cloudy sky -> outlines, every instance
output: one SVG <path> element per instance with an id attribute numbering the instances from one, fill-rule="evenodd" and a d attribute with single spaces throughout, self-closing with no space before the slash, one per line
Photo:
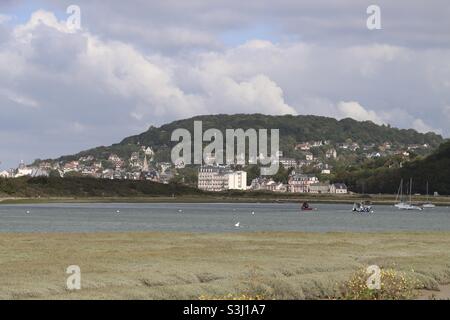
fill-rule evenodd
<path id="1" fill-rule="evenodd" d="M 0 169 L 16 166 L 21 159 L 29 162 L 36 158 L 47 158 L 76 152 L 86 148 L 118 142 L 124 137 L 142 132 L 150 126 L 194 115 L 218 113 L 312 114 L 341 118 L 349 117 L 406 128 L 413 128 L 423 132 L 434 131 L 450 137 L 450 2 L 446 0 L 370 0 L 315 1 L 291 0 L 216 0 L 129 0 L 90 1 L 86 0 L 0 0 Z M 366 25 L 367 7 L 376 3 L 381 9 L 381 30 L 369 30 Z M 67 8 L 77 4 L 81 10 L 81 29 L 75 32 L 67 27 Z"/>

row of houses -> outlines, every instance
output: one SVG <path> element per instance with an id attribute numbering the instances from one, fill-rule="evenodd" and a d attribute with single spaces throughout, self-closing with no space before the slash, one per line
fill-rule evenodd
<path id="1" fill-rule="evenodd" d="M 210 165 L 199 168 L 198 179 L 198 188 L 205 191 L 218 192 L 228 190 L 252 190 L 257 191 L 259 190 L 275 192 L 308 193 L 327 194 L 325 193 L 344 194 L 348 193 L 347 185 L 341 183 L 321 183 L 315 175 L 298 173 L 293 172 L 290 176 L 287 184 L 277 182 L 270 178 L 264 177 L 259 177 L 253 180 L 249 186 L 247 186 L 247 173 L 244 171 L 234 171 L 225 166 L 214 166 Z"/>
<path id="2" fill-rule="evenodd" d="M 65 177 L 73 175 L 105 179 L 132 180 L 149 180 L 164 183 L 168 183 L 175 175 L 174 167 L 171 163 L 159 162 L 155 163 L 153 160 L 155 152 L 149 147 L 141 147 L 139 151 L 133 152 L 129 160 L 120 157 L 116 154 L 110 154 L 108 158 L 103 160 L 97 159 L 92 155 L 82 156 L 75 160 L 65 161 L 41 161 L 32 165 L 26 165 L 22 160 L 16 169 L 12 169 L 0 172 L 0 177 L 7 178 L 16 178 L 26 176 L 32 177 L 47 176 L 56 174 L 61 177 Z"/>
<path id="3" fill-rule="evenodd" d="M 329 145 L 331 141 L 327 140 L 319 140 L 317 141 L 307 142 L 303 142 L 296 145 L 295 148 L 297 150 L 308 151 L 312 148 L 315 148 Z"/>
<path id="4" fill-rule="evenodd" d="M 17 169 L 13 169 L 1 171 L 0 173 L 0 177 L 3 178 L 18 178 L 26 176 L 33 177 L 48 177 L 50 172 L 46 170 L 39 167 L 27 167 L 22 160 Z"/>
<path id="5" fill-rule="evenodd" d="M 249 188 L 252 190 L 259 190 L 275 192 L 307 193 L 322 194 L 348 194 L 348 187 L 343 183 L 338 183 L 320 182 L 316 176 L 308 174 L 294 174 L 289 179 L 287 184 L 276 182 L 273 179 L 260 177 L 253 180 Z"/>
<path id="6" fill-rule="evenodd" d="M 322 174 L 331 174 L 331 172 L 332 166 L 326 163 L 320 162 L 322 161 L 317 161 L 312 154 L 311 154 L 310 158 L 307 154 L 307 159 L 305 160 L 297 160 L 293 158 L 289 158 L 283 157 L 278 160 L 280 165 L 287 169 L 291 168 L 296 169 L 301 169 L 304 167 L 310 166 L 321 171 Z"/>
<path id="7" fill-rule="evenodd" d="M 361 144 L 354 142 L 337 143 L 333 144 L 329 141 L 314 141 L 310 142 L 302 142 L 295 145 L 295 150 L 305 152 L 308 157 L 310 157 L 310 151 L 315 148 L 325 148 L 326 152 L 325 157 L 328 159 L 337 159 L 337 153 L 336 149 L 349 152 L 348 151 L 354 152 L 359 151 L 368 158 L 374 158 L 384 156 L 397 155 L 401 155 L 405 157 L 409 157 L 409 151 L 426 150 L 430 148 L 430 144 L 412 144 L 406 145 L 393 144 L 389 142 L 385 142 L 381 144 Z"/>

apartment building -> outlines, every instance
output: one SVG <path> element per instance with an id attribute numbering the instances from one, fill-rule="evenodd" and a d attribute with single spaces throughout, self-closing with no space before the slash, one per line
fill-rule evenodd
<path id="1" fill-rule="evenodd" d="M 247 173 L 244 171 L 234 171 L 227 167 L 219 166 L 204 166 L 199 169 L 198 180 L 198 188 L 202 190 L 207 191 L 217 192 L 227 190 L 247 190 Z"/>

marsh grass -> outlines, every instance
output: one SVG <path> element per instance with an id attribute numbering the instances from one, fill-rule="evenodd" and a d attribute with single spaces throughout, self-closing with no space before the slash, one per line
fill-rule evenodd
<path id="1" fill-rule="evenodd" d="M 419 281 L 413 277 L 397 271 L 393 269 L 382 269 L 380 273 L 380 289 L 370 289 L 367 284 L 368 276 L 365 269 L 360 269 L 352 275 L 350 279 L 342 284 L 341 289 L 343 299 L 356 300 L 406 300 L 415 298 L 418 294 L 417 290 L 421 285 Z"/>
<path id="2" fill-rule="evenodd" d="M 271 232 L 218 234 L 184 233 L 132 233 L 43 234 L 0 234 L 0 299 L 192 299 L 205 298 L 292 299 L 323 299 L 344 297 L 340 284 L 349 280 L 358 269 L 374 264 L 384 269 L 393 269 L 417 280 L 419 288 L 437 289 L 440 283 L 450 283 L 450 233 L 319 233 Z M 82 275 L 82 288 L 79 292 L 66 290 L 66 267 L 74 264 L 80 266 Z"/>

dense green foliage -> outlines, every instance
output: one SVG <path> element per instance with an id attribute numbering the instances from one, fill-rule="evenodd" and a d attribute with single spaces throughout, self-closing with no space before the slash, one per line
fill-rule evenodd
<path id="1" fill-rule="evenodd" d="M 163 184 L 147 181 L 121 180 L 111 180 L 73 177 L 69 178 L 32 178 L 24 177 L 15 179 L 4 179 L 0 178 L 0 196 L 19 197 L 129 197 L 162 196 L 195 195 L 202 195 L 201 191 L 187 186 L 176 184 Z"/>
<path id="2" fill-rule="evenodd" d="M 383 166 L 376 166 L 372 168 L 361 168 L 354 170 L 342 170 L 335 175 L 334 179 L 337 181 L 345 181 L 350 189 L 357 192 L 378 193 L 396 193 L 401 179 L 408 181 L 413 177 L 413 193 L 426 193 L 426 185 L 428 180 L 430 194 L 435 191 L 446 195 L 450 194 L 450 142 L 445 142 L 431 155 L 423 159 L 419 159 L 406 163 L 403 168 L 390 168 Z"/>
<path id="3" fill-rule="evenodd" d="M 445 143 L 442 137 L 434 133 L 421 134 L 412 129 L 406 130 L 377 125 L 369 121 L 361 122 L 350 119 L 337 120 L 332 118 L 316 116 L 270 116 L 259 114 L 239 114 L 235 115 L 210 115 L 175 121 L 157 128 L 152 126 L 144 133 L 126 138 L 121 142 L 108 147 L 104 146 L 81 152 L 75 155 L 62 157 L 58 160 L 75 160 L 82 156 L 91 155 L 98 159 L 107 159 L 112 152 L 123 158 L 128 158 L 132 152 L 140 150 L 140 146 L 151 146 L 156 152 L 155 161 L 170 161 L 170 149 L 178 142 L 171 142 L 171 134 L 175 129 L 186 128 L 193 134 L 193 122 L 201 119 L 204 131 L 211 128 L 217 128 L 223 132 L 227 129 L 280 129 L 280 148 L 286 156 L 294 156 L 296 152 L 294 148 L 295 144 L 306 141 L 330 140 L 332 144 L 351 141 L 361 144 L 373 144 L 378 145 L 389 141 L 392 145 L 428 144 L 433 149 L 442 144 L 436 152 L 426 158 L 410 154 L 413 161 L 403 163 L 403 168 L 398 167 L 403 160 L 397 156 L 368 160 L 363 155 L 347 151 L 339 151 L 348 153 L 336 160 L 331 160 L 334 167 L 333 174 L 329 177 L 332 182 L 345 182 L 351 191 L 370 193 L 395 193 L 402 178 L 406 180 L 414 179 L 414 192 L 425 193 L 426 181 L 430 186 L 430 192 L 437 191 L 442 194 L 450 194 L 450 142 Z M 179 172 L 174 178 L 171 185 L 165 185 L 144 181 L 110 181 L 73 177 L 64 180 L 52 178 L 0 180 L 0 195 L 25 196 L 129 196 L 185 194 L 199 192 L 192 188 L 179 186 L 184 183 L 193 186 L 197 183 L 197 168 L 188 167 Z M 247 180 L 248 184 L 261 173 L 256 165 L 243 168 L 247 171 Z M 289 171 L 283 169 L 273 178 L 277 181 L 286 183 Z M 305 172 L 319 173 L 306 167 Z M 320 148 L 313 152 L 324 152 Z"/>
<path id="4" fill-rule="evenodd" d="M 114 180 L 75 177 L 65 178 L 30 178 L 25 177 L 14 179 L 0 179 L 0 196 L 23 197 L 122 197 L 188 195 L 206 195 L 206 193 L 191 187 L 175 183 L 167 185 L 148 181 Z M 334 175 L 332 180 L 346 183 L 351 191 L 376 194 L 381 193 L 396 193 L 401 179 L 407 180 L 414 178 L 413 193 L 420 193 L 425 194 L 427 180 L 430 187 L 430 193 L 436 191 L 444 195 L 450 195 L 450 141 L 444 143 L 432 154 L 426 158 L 419 158 L 414 161 L 406 163 L 403 168 L 389 168 L 378 163 L 370 166 L 341 169 Z M 222 196 L 235 197 L 249 196 L 249 192 L 236 191 L 222 192 Z M 250 165 L 247 169 L 250 180 L 259 175 L 259 167 Z M 283 169 L 276 177 L 278 181 L 284 181 L 288 171 Z M 195 170 L 191 168 L 186 168 L 192 177 L 192 181 L 184 181 L 195 185 Z M 260 194 L 263 196 L 268 194 L 255 192 L 253 196 Z M 382 161 L 380 158 L 374 161 Z"/>
<path id="5" fill-rule="evenodd" d="M 273 116 L 258 114 L 238 114 L 234 115 L 217 115 L 197 116 L 193 118 L 176 121 L 159 127 L 151 127 L 144 133 L 126 138 L 121 142 L 108 147 L 100 147 L 84 151 L 76 155 L 62 157 L 61 160 L 74 160 L 82 156 L 92 155 L 100 159 L 106 159 L 112 152 L 127 159 L 133 151 L 137 151 L 140 146 L 151 146 L 156 152 L 156 161 L 170 161 L 170 148 L 178 142 L 171 142 L 171 135 L 174 130 L 180 128 L 188 129 L 193 135 L 193 125 L 195 120 L 201 120 L 203 124 L 203 131 L 212 128 L 220 129 L 224 134 L 226 129 L 276 129 L 280 129 L 280 149 L 288 156 L 293 155 L 295 144 L 304 141 L 329 140 L 333 143 L 339 143 L 351 140 L 351 141 L 364 144 L 380 144 L 388 141 L 393 144 L 422 144 L 426 143 L 433 147 L 437 147 L 444 140 L 441 136 L 431 132 L 423 134 L 411 129 L 399 129 L 384 125 L 380 126 L 369 121 L 359 122 L 350 118 L 339 120 L 326 117 L 306 115 L 292 116 L 294 115 Z"/>

